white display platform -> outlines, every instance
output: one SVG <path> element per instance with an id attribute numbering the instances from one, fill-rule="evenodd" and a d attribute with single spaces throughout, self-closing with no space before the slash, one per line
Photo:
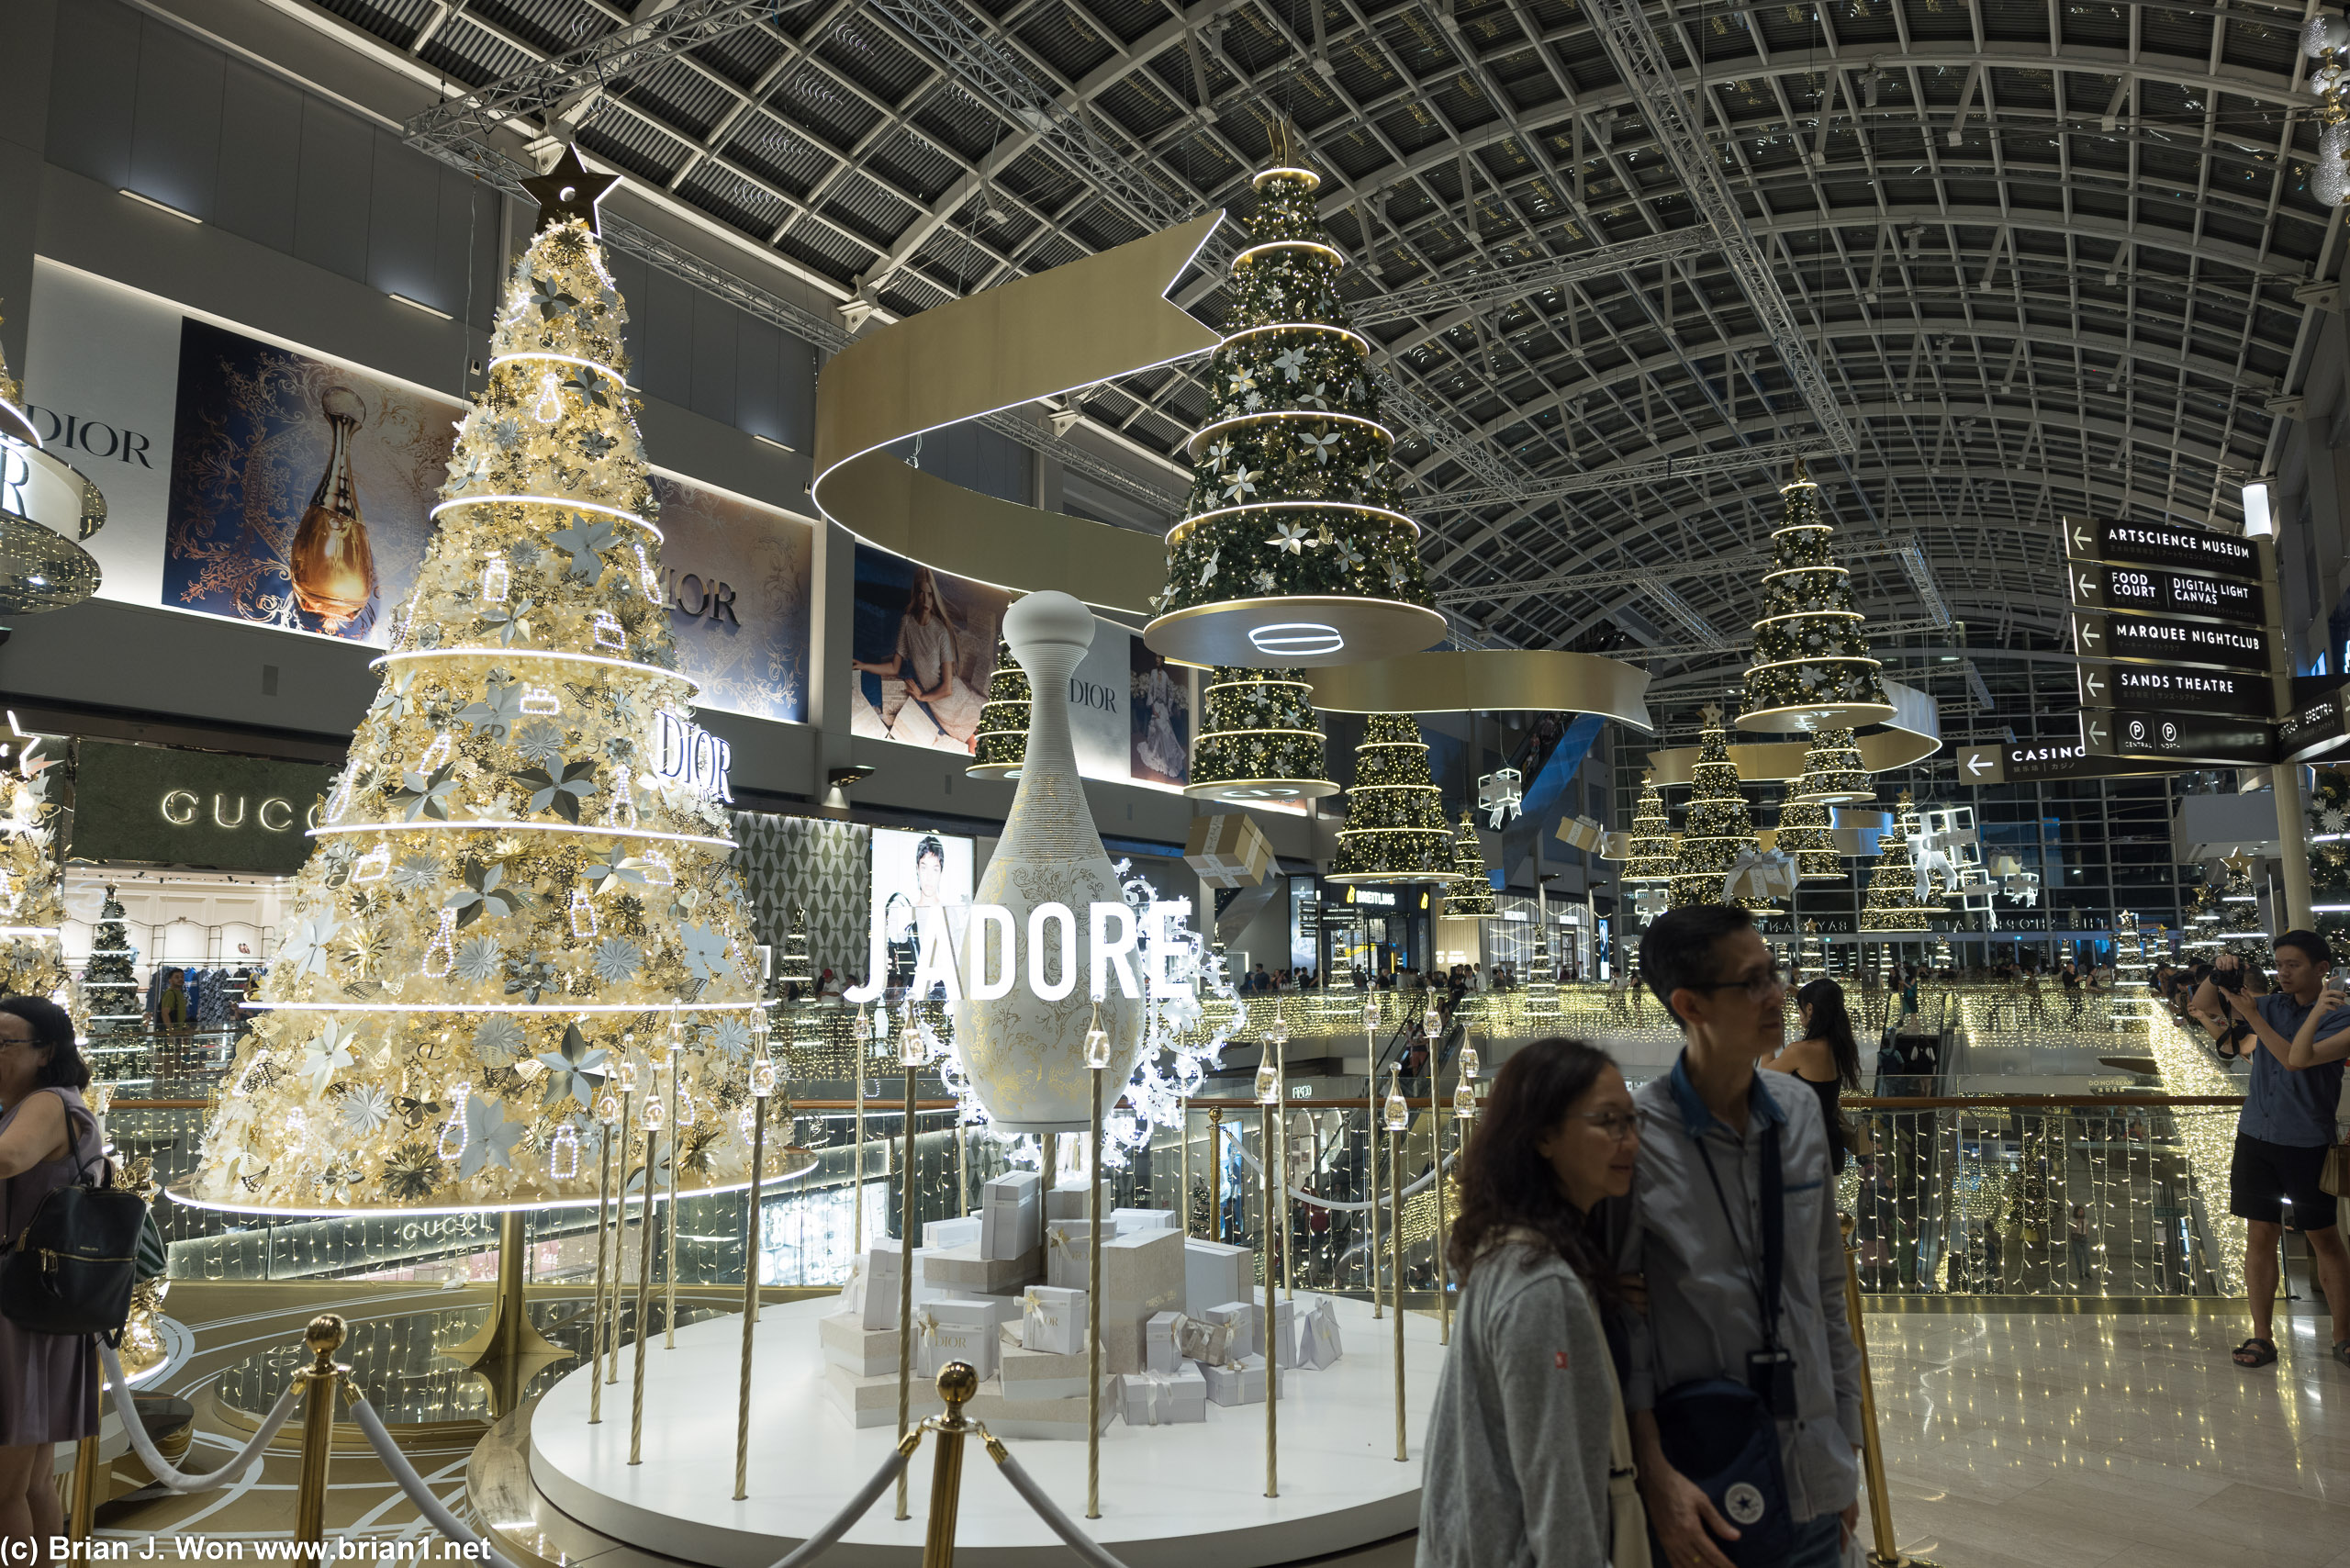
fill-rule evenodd
<path id="1" fill-rule="evenodd" d="M 1290 1371 L 1279 1409 L 1281 1497 L 1264 1497 L 1264 1406 L 1209 1406 L 1206 1423 L 1134 1428 L 1113 1419 L 1101 1438 L 1101 1519 L 1084 1521 L 1086 1447 L 1082 1441 L 1007 1439 L 1007 1446 L 1064 1510 L 1131 1568 L 1266 1568 L 1394 1537 L 1418 1526 L 1424 1434 L 1444 1355 L 1432 1317 L 1406 1316 L 1407 1462 L 1393 1459 L 1393 1320 L 1374 1320 L 1368 1304 L 1334 1297 L 1345 1353 L 1323 1371 Z M 642 1465 L 627 1464 L 632 1349 L 623 1352 L 619 1383 L 605 1389 L 603 1423 L 587 1425 L 588 1377 L 584 1368 L 546 1393 L 531 1422 L 532 1480 L 549 1503 L 599 1534 L 674 1559 L 722 1568 L 767 1568 L 827 1520 L 887 1457 L 895 1429 L 856 1430 L 821 1393 L 816 1319 L 838 1305 L 830 1296 L 764 1308 L 758 1327 L 747 1499 L 732 1500 L 741 1319 L 715 1318 L 679 1328 L 674 1350 L 648 1344 Z M 966 1442 L 957 1559 L 976 1568 L 1022 1568 L 1067 1560 L 1066 1550 L 1013 1490 L 978 1442 Z M 927 1438 L 910 1468 L 910 1520 L 897 1522 L 889 1491 L 824 1558 L 826 1568 L 916 1568 L 927 1514 L 934 1439 Z"/>

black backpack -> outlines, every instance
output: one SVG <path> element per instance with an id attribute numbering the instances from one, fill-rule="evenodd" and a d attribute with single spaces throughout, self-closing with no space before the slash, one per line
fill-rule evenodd
<path id="1" fill-rule="evenodd" d="M 111 1187 L 111 1163 L 101 1159 L 99 1182 L 86 1179 L 47 1193 L 8 1252 L 0 1255 L 0 1313 L 22 1330 L 56 1335 L 102 1334 L 116 1347 L 126 1325 L 137 1272 L 137 1255 L 149 1209 L 136 1193 Z M 68 1112 L 68 1137 L 78 1144 L 72 1112 Z"/>

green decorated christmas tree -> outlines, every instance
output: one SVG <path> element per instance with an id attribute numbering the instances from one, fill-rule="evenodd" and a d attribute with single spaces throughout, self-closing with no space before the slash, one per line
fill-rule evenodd
<path id="1" fill-rule="evenodd" d="M 1327 880 L 1341 882 L 1408 882 L 1449 881 L 1455 875 L 1454 838 L 1444 820 L 1440 792 L 1429 774 L 1427 745 L 1414 719 L 1406 713 L 1372 713 L 1366 718 L 1364 740 L 1358 748 L 1355 780 L 1348 791 L 1348 811 Z"/>
<path id="2" fill-rule="evenodd" d="M 1890 827 L 1880 836 L 1878 855 L 1858 922 L 1860 931 L 1921 932 L 1931 929 L 1931 919 L 1948 913 L 1944 907 L 1921 901 L 1916 890 L 1917 874 L 1904 824 L 1914 816 L 1909 794 L 1902 793 Z"/>
<path id="3" fill-rule="evenodd" d="M 1798 462 L 1794 480 L 1783 489 L 1784 521 L 1772 536 L 1773 568 L 1764 574 L 1762 610 L 1754 623 L 1755 651 L 1745 678 L 1740 729 L 1775 731 L 1847 728 L 1888 718 L 1893 713 L 1853 602 L 1847 570 L 1835 564 L 1830 546 L 1832 529 L 1821 515 L 1817 487 Z"/>
<path id="4" fill-rule="evenodd" d="M 1276 164 L 1255 176 L 1256 207 L 1245 222 L 1249 240 L 1232 267 L 1225 337 L 1204 373 L 1209 406 L 1190 447 L 1195 474 L 1182 521 L 1169 534 L 1169 579 L 1146 635 L 1153 647 L 1182 658 L 1200 655 L 1185 639 L 1212 625 L 1228 652 L 1214 661 L 1271 667 L 1368 658 L 1427 647 L 1443 636 L 1443 620 L 1431 609 L 1413 521 L 1403 512 L 1392 432 L 1382 422 L 1369 341 L 1352 329 L 1337 282 L 1345 262 L 1315 214 L 1319 177 L 1287 156 L 1277 129 Z"/>
<path id="5" fill-rule="evenodd" d="M 1628 855 L 1620 880 L 1628 885 L 1665 883 L 1670 881 L 1676 847 L 1665 805 L 1652 771 L 1644 771 L 1642 778 L 1643 788 L 1629 830 Z"/>
<path id="6" fill-rule="evenodd" d="M 659 1097 L 676 1158 L 677 1188 L 689 1192 L 745 1179 L 749 1148 L 736 1124 L 761 1004 L 747 907 L 730 857 L 724 745 L 695 723 L 671 639 L 651 479 L 626 380 L 622 308 L 596 235 L 595 200 L 610 184 L 569 154 L 533 185 L 543 210 L 497 310 L 483 392 L 462 424 L 414 590 L 393 622 L 379 688 L 320 815 L 312 856 L 296 879 L 252 1030 L 229 1064 L 190 1188 L 195 1200 L 264 1209 L 503 1208 L 596 1201 L 597 1099 L 610 1078 Z"/>
<path id="7" fill-rule="evenodd" d="M 810 955 L 807 911 L 804 904 L 796 906 L 775 966 L 774 981 L 777 989 L 796 984 L 802 998 L 808 998 L 814 981 Z"/>
<path id="8" fill-rule="evenodd" d="M 1303 800 L 1337 793 L 1337 786 L 1329 780 L 1324 759 L 1325 738 L 1312 700 L 1312 689 L 1296 669 L 1269 670 L 1218 666 L 1203 693 L 1203 719 L 1194 747 L 1186 794 L 1199 798 L 1230 800 Z"/>
<path id="9" fill-rule="evenodd" d="M 1794 857 L 1799 880 L 1827 880 L 1841 879 L 1845 871 L 1833 840 L 1830 807 L 1822 801 L 1790 798 L 1780 810 L 1774 847 Z"/>
<path id="10" fill-rule="evenodd" d="M 1758 850 L 1750 806 L 1740 791 L 1737 767 L 1729 758 L 1720 706 L 1709 703 L 1703 711 L 1700 755 L 1693 768 L 1693 790 L 1672 873 L 1669 902 L 1673 908 L 1721 903 L 1723 884 L 1741 853 Z M 1734 901 L 1748 908 L 1772 908 L 1771 902 L 1744 899 Z"/>
<path id="11" fill-rule="evenodd" d="M 990 778 L 1014 778 L 1024 760 L 1031 696 L 1027 676 L 1009 652 L 1007 642 L 999 636 L 987 700 L 981 711 L 974 738 L 974 761 L 967 769 L 968 776 Z"/>
<path id="12" fill-rule="evenodd" d="M 1491 879 L 1472 812 L 1463 811 L 1457 831 L 1454 850 L 1456 877 L 1445 889 L 1445 914 L 1457 917 L 1497 918 L 1499 914 Z"/>
<path id="13" fill-rule="evenodd" d="M 92 950 L 83 974 L 83 994 L 94 1039 L 119 1033 L 137 1033 L 141 1028 L 143 1011 L 135 969 L 138 954 L 130 940 L 125 908 L 118 898 L 115 885 L 107 884 L 98 920 L 94 924 Z"/>
<path id="14" fill-rule="evenodd" d="M 1815 801 L 1824 804 L 1855 803 L 1874 799 L 1874 790 L 1852 730 L 1842 728 L 1818 730 L 1807 753 L 1805 772 L 1790 793 L 1790 800 Z"/>

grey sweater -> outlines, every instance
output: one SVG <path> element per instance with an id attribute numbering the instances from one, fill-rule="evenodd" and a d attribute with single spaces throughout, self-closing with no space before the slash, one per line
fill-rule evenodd
<path id="1" fill-rule="evenodd" d="M 1612 1392 L 1607 1347 L 1595 1304 L 1572 1268 L 1553 1253 L 1513 1242 L 1491 1249 L 1475 1263 L 1465 1286 L 1427 1429 L 1416 1568 L 1605 1568 L 1610 1551 L 1608 1482 Z"/>

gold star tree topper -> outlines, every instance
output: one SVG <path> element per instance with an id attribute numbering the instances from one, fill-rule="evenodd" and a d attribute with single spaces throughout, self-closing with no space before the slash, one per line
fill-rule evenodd
<path id="1" fill-rule="evenodd" d="M 585 222 L 590 234 L 600 234 L 598 205 L 611 187 L 619 183 L 619 176 L 591 172 L 584 165 L 575 145 L 566 145 L 559 160 L 543 174 L 520 181 L 526 191 L 539 202 L 540 209 L 534 231 L 545 230 L 575 218 Z"/>

